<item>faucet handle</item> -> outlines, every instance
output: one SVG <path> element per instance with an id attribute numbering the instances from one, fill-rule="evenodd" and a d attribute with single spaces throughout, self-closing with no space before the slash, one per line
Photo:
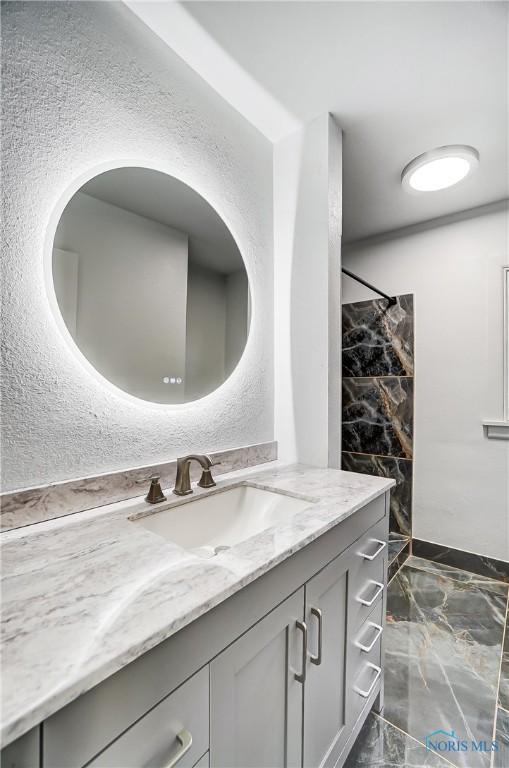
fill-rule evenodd
<path id="1" fill-rule="evenodd" d="M 222 462 L 211 462 L 210 467 L 203 469 L 201 477 L 197 485 L 202 488 L 210 488 L 216 486 L 216 483 L 213 478 L 211 472 L 211 467 L 221 463 Z"/>
<path id="2" fill-rule="evenodd" d="M 159 503 L 167 499 L 163 492 L 160 485 L 160 476 L 155 474 L 150 477 L 150 485 L 148 493 L 146 497 L 145 496 L 145 501 L 152 504 Z"/>

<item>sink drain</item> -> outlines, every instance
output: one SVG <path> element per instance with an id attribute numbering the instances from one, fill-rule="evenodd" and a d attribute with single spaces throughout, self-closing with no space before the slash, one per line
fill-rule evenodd
<path id="1" fill-rule="evenodd" d="M 215 547 L 209 546 L 205 546 L 199 547 L 189 550 L 194 555 L 203 559 L 209 559 L 214 557 L 222 552 L 229 550 L 231 547 L 227 545 L 219 545 Z"/>
<path id="2" fill-rule="evenodd" d="M 215 555 L 219 554 L 221 552 L 229 550 L 231 547 L 227 545 L 220 545 L 214 548 Z"/>

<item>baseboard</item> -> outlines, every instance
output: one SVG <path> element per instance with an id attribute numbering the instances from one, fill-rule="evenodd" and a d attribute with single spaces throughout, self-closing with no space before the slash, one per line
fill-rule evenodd
<path id="1" fill-rule="evenodd" d="M 412 554 L 416 556 L 457 568 L 482 576 L 509 583 L 509 563 L 486 556 L 468 552 L 435 543 L 413 538 L 412 543 Z"/>

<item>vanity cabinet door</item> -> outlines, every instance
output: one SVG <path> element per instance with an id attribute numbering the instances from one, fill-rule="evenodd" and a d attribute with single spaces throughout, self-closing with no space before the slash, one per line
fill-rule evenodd
<path id="1" fill-rule="evenodd" d="M 302 587 L 210 663 L 210 768 L 280 768 L 301 766 L 302 750 L 302 708 L 303 686 L 296 677 L 302 670 L 305 641 L 302 621 L 304 606 L 304 591 Z"/>
<path id="2" fill-rule="evenodd" d="M 40 727 L 36 727 L 3 749 L 0 755 L 0 768 L 38 768 L 40 764 L 40 752 L 39 748 L 40 742 Z"/>
<path id="3" fill-rule="evenodd" d="M 316 768 L 322 765 L 333 765 L 347 737 L 347 719 L 345 693 L 346 686 L 347 638 L 349 595 L 349 586 L 351 582 L 351 570 L 354 563 L 352 554 L 348 551 L 333 561 L 305 585 L 305 620 L 308 627 L 308 664 L 304 703 L 304 735 L 303 742 L 304 756 L 303 765 L 307 768 Z"/>

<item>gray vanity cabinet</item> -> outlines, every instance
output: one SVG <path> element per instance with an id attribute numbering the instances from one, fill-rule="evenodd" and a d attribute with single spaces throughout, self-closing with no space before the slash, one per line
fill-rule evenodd
<path id="1" fill-rule="evenodd" d="M 210 665 L 210 768 L 281 768 L 301 766 L 302 726 L 302 683 L 297 678 L 306 664 L 303 654 L 305 647 L 303 628 L 304 589 L 301 588 L 219 655 Z"/>
<path id="2" fill-rule="evenodd" d="M 44 721 L 40 726 L 3 750 L 0 768 L 169 768 L 341 768 L 371 706 L 382 707 L 383 630 L 387 576 L 387 539 L 389 494 L 377 498 L 151 650 Z"/>
<path id="3" fill-rule="evenodd" d="M 380 682 L 373 672 L 381 666 L 380 634 L 374 627 L 381 627 L 384 603 L 381 599 L 386 565 L 384 556 L 386 531 L 385 519 L 323 568 L 297 591 L 210 663 L 210 768 L 283 768 L 295 766 L 332 768 L 345 762 L 345 749 L 363 709 L 374 702 L 374 694 L 380 690 Z"/>
<path id="4" fill-rule="evenodd" d="M 348 552 L 334 560 L 305 585 L 305 620 L 308 627 L 308 666 L 304 691 L 304 721 L 303 742 L 304 766 L 319 766 L 325 763 L 333 765 L 335 756 L 339 755 L 346 737 L 346 649 L 349 606 L 353 597 L 349 593 L 349 587 L 352 583 L 353 556 Z"/>

